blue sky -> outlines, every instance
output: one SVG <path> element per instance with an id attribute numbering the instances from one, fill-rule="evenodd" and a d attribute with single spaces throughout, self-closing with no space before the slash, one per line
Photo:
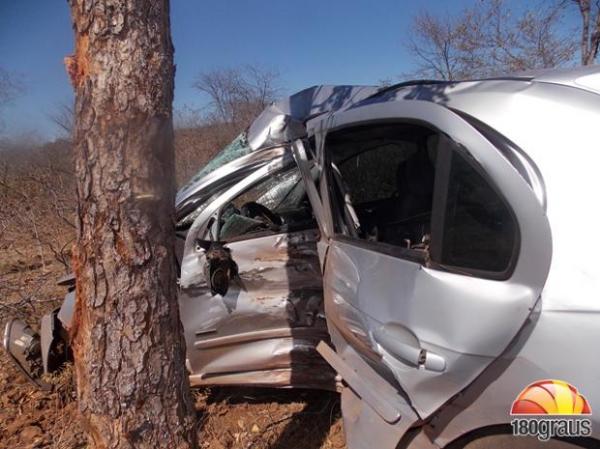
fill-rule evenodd
<path id="1" fill-rule="evenodd" d="M 208 100 L 190 86 L 199 72 L 250 63 L 280 72 L 282 86 L 287 94 L 315 84 L 370 84 L 395 77 L 412 69 L 412 61 L 402 44 L 409 38 L 410 19 L 423 8 L 444 13 L 453 13 L 471 4 L 472 0 L 429 0 L 425 2 L 384 0 L 359 1 L 355 0 L 171 0 L 171 21 L 175 52 L 176 72 L 175 109 L 187 106 L 200 109 Z M 71 101 L 72 93 L 62 62 L 64 56 L 73 52 L 73 38 L 67 0 L 0 0 L 0 65 L 18 76 L 25 88 L 25 93 L 4 111 L 5 131 L 12 136 L 36 131 L 42 138 L 53 138 L 58 132 L 47 116 L 59 103 Z"/>

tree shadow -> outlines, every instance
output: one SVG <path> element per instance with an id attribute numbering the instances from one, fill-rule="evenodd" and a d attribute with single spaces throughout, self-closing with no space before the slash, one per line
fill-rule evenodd
<path id="1" fill-rule="evenodd" d="M 405 100 L 421 100 L 443 105 L 447 105 L 449 101 L 448 93 L 457 85 L 458 82 L 429 80 L 415 80 L 403 82 L 386 87 L 380 90 L 376 93 L 350 106 L 350 109 L 371 104 L 391 102 Z"/>
<path id="2" fill-rule="evenodd" d="M 214 387 L 207 390 L 207 395 L 204 400 L 205 406 L 197 409 L 198 434 L 202 435 L 210 430 L 205 428 L 211 413 L 222 408 L 224 414 L 228 413 L 236 406 L 260 406 L 251 410 L 269 417 L 261 423 L 259 432 L 249 447 L 275 449 L 319 449 L 324 445 L 332 427 L 341 419 L 339 394 L 333 392 L 302 389 L 282 389 L 247 387 Z M 224 433 L 238 431 L 233 424 L 231 429 L 221 429 Z M 257 417 L 245 411 L 248 417 L 258 421 Z M 341 434 L 338 439 L 344 440 Z"/>
<path id="3" fill-rule="evenodd" d="M 269 449 L 287 449 L 291 448 L 304 449 L 318 449 L 322 447 L 326 440 L 332 426 L 341 418 L 340 403 L 340 399 L 338 394 L 330 392 L 313 392 L 307 398 L 304 407 L 293 415 L 275 441 L 269 445 Z"/>

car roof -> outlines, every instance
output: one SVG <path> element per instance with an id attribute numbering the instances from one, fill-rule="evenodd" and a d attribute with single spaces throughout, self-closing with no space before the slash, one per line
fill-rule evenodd
<path id="1" fill-rule="evenodd" d="M 406 81 L 382 88 L 365 99 L 350 106 L 351 107 L 358 107 L 368 104 L 393 101 L 416 99 L 437 102 L 442 102 L 457 92 L 465 88 L 471 88 L 476 86 L 479 94 L 487 92 L 497 92 L 500 84 L 504 95 L 516 94 L 522 91 L 523 83 L 546 83 L 572 87 L 595 93 L 600 95 L 600 65 L 561 69 L 540 69 L 503 76 L 457 80 L 416 80 Z"/>
<path id="2" fill-rule="evenodd" d="M 246 134 L 247 142 L 253 152 L 282 145 L 311 134 L 311 129 L 315 124 L 327 119 L 329 115 L 368 104 L 404 100 L 421 100 L 449 104 L 458 97 L 471 97 L 470 103 L 485 103 L 491 101 L 495 94 L 501 93 L 504 98 L 520 94 L 526 86 L 543 83 L 566 86 L 600 94 L 600 65 L 573 69 L 538 70 L 499 77 L 456 81 L 416 80 L 404 82 L 390 86 L 342 85 L 318 85 L 302 90 L 267 107 L 253 122 L 249 127 Z M 203 178 L 199 178 L 188 184 L 178 193 L 177 204 L 181 204 L 192 196 L 211 188 L 212 182 L 208 182 Z M 243 169 L 233 160 L 230 168 L 234 170 Z M 214 176 L 214 182 L 218 183 L 219 176 Z M 225 169 L 220 172 L 227 174 L 229 170 Z M 469 92 L 476 95 L 462 95 Z"/>

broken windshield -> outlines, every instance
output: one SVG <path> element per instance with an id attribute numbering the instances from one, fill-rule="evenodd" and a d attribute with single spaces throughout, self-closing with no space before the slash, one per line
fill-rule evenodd
<path id="1" fill-rule="evenodd" d="M 186 190 L 210 173 L 216 170 L 222 166 L 236 159 L 249 154 L 252 150 L 248 143 L 247 137 L 247 133 L 244 132 L 239 135 L 229 144 L 219 151 L 215 157 L 213 158 L 197 173 L 191 179 L 182 189 L 182 192 Z"/>

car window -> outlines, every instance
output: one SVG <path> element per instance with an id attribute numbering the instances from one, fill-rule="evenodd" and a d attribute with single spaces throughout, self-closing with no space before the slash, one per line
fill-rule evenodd
<path id="1" fill-rule="evenodd" d="M 329 168 L 329 185 L 334 211 L 335 233 L 368 242 L 374 249 L 426 263 L 432 262 L 441 267 L 493 278 L 484 273 L 502 273 L 508 270 L 512 261 L 518 237 L 518 228 L 514 217 L 506 202 L 481 173 L 475 164 L 467 160 L 458 145 L 440 132 L 421 124 L 386 123 L 354 127 L 332 132 L 326 137 L 326 151 Z M 432 230 L 432 221 L 439 224 Z M 438 153 L 444 156 L 438 162 Z"/>
<path id="2" fill-rule="evenodd" d="M 202 201 L 198 200 L 197 202 L 197 206 L 179 220 L 177 221 L 176 226 L 176 230 L 187 230 L 213 200 L 214 200 L 223 192 L 216 192 L 208 198 Z"/>
<path id="3" fill-rule="evenodd" d="M 231 200 L 221 211 L 219 238 L 224 241 L 237 240 L 257 234 L 286 232 L 316 226 L 310 205 L 308 201 L 299 170 L 294 166 L 271 175 Z"/>
<path id="4" fill-rule="evenodd" d="M 354 203 L 361 204 L 392 197 L 397 191 L 397 170 L 399 165 L 405 161 L 418 150 L 412 142 L 396 142 L 388 144 L 379 145 L 367 151 L 357 154 L 353 157 L 339 164 L 339 169 L 345 179 L 354 185 L 352 195 Z"/>
<path id="5" fill-rule="evenodd" d="M 421 125 L 393 123 L 388 124 L 361 126 L 332 133 L 326 139 L 327 150 L 331 157 L 332 189 L 337 200 L 338 216 L 346 217 L 335 224 L 337 232 L 369 241 L 411 249 L 419 249 L 429 242 L 431 229 L 430 225 L 438 138 L 435 131 Z"/>
<path id="6" fill-rule="evenodd" d="M 454 151 L 452 155 L 443 231 L 441 264 L 482 271 L 503 272 L 509 268 L 517 238 L 517 225 L 509 208 L 502 198 L 473 166 L 459 152 Z"/>

